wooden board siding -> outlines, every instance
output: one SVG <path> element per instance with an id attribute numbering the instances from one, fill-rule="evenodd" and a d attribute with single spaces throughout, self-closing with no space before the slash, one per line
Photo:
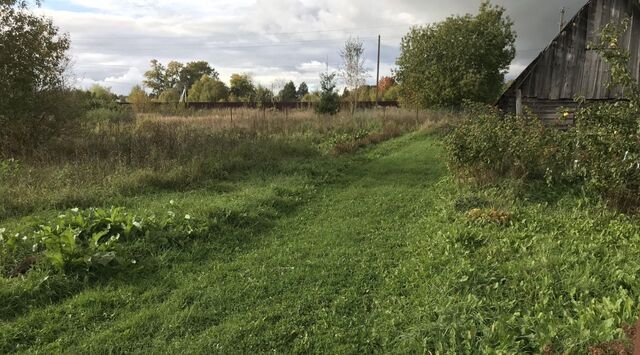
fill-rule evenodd
<path id="1" fill-rule="evenodd" d="M 640 81 L 640 0 L 590 0 L 565 27 L 544 51 L 523 72 L 499 100 L 497 105 L 507 112 L 515 112 L 515 99 L 517 90 L 521 90 L 524 105 L 533 103 L 535 107 L 544 106 L 534 110 L 540 112 L 544 119 L 548 119 L 550 114 L 547 108 L 555 106 L 554 113 L 569 101 L 573 101 L 577 97 L 583 97 L 588 100 L 615 100 L 624 98 L 624 93 L 618 88 L 611 89 L 607 86 L 610 81 L 610 68 L 596 51 L 588 49 L 589 44 L 597 44 L 602 29 L 607 23 L 618 22 L 625 18 L 630 18 L 630 28 L 619 45 L 630 52 L 630 66 L 635 79 Z"/>

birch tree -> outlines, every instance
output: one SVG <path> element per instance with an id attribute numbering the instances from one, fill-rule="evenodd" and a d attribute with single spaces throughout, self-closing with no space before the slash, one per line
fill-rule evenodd
<path id="1" fill-rule="evenodd" d="M 340 52 L 340 56 L 342 60 L 340 67 L 339 74 L 347 87 L 352 92 L 357 92 L 358 88 L 362 86 L 366 83 L 367 71 L 365 67 L 364 48 L 363 42 L 357 38 L 349 38 Z M 352 115 L 357 105 L 357 95 L 352 95 Z"/>

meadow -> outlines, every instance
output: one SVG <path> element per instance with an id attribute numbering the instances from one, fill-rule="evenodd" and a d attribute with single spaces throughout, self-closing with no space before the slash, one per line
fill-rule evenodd
<path id="1" fill-rule="evenodd" d="M 279 113 L 243 112 L 231 119 L 222 112 L 197 112 L 179 116 L 140 113 L 130 122 L 91 125 L 12 161 L 3 159 L 0 226 L 4 237 L 0 257 L 0 353 L 261 353 L 274 352 L 297 353 L 519 353 L 602 353 L 630 346 L 640 302 L 640 223 L 634 215 L 617 212 L 579 189 L 511 179 L 478 186 L 457 180 L 447 167 L 444 137 L 459 118 L 452 113 L 391 110 L 327 117 L 307 112 Z M 73 251 L 53 250 L 42 235 L 63 236 L 69 225 L 79 240 L 85 228 L 96 243 Z M 25 272 L 7 276 L 34 253 L 38 259 Z M 101 239 L 100 228 L 117 229 L 119 238 Z M 63 265 L 52 262 L 60 254 Z"/>

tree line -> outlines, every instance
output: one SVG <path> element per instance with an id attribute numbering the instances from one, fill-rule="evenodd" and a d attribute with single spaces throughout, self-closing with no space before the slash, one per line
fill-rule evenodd
<path id="1" fill-rule="evenodd" d="M 392 77 L 383 78 L 377 86 L 366 85 L 369 70 L 365 66 L 363 42 L 357 39 L 349 39 L 340 52 L 342 63 L 338 71 L 321 73 L 319 90 L 312 92 L 304 81 L 298 85 L 291 81 L 270 88 L 258 84 L 247 74 L 232 74 L 228 84 L 222 81 L 219 74 L 209 63 L 202 61 L 183 63 L 173 61 L 166 64 L 153 60 L 142 84 L 133 88 L 127 99 L 131 102 L 178 102 L 183 95 L 192 101 L 216 102 L 220 101 L 251 102 L 263 104 L 279 101 L 319 102 L 320 113 L 334 113 L 340 101 L 400 100 L 402 106 L 428 108 L 435 107 L 458 107 L 466 100 L 490 103 L 499 96 L 505 83 L 505 75 L 515 55 L 515 33 L 512 22 L 504 8 L 484 1 L 475 15 L 452 16 L 441 22 L 413 28 L 402 39 L 400 51 Z M 66 121 L 83 116 L 83 110 L 92 105 L 90 98 L 92 94 L 75 89 L 68 80 L 70 38 L 58 30 L 52 20 L 32 11 L 30 2 L 22 0 L 0 0 L 0 121 L 0 141 L 10 145 L 15 135 L 34 141 L 53 136 Z M 346 87 L 341 94 L 337 92 L 339 78 Z"/>

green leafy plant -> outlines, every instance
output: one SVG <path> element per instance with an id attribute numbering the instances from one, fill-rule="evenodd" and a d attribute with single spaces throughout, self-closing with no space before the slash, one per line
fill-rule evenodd
<path id="1" fill-rule="evenodd" d="M 455 128 L 446 140 L 450 152 L 449 159 L 449 167 L 461 177 L 472 178 L 479 182 L 489 182 L 501 177 L 510 177 L 520 179 L 539 179 L 547 176 L 561 174 L 567 158 L 563 149 L 566 141 L 566 134 L 548 129 L 538 118 L 528 112 L 522 115 L 505 115 L 494 108 L 471 104 L 468 108 L 468 115 Z"/>
<path id="2" fill-rule="evenodd" d="M 576 113 L 576 148 L 575 159 L 571 167 L 574 174 L 584 180 L 587 188 L 601 195 L 614 206 L 624 210 L 634 210 L 640 206 L 640 86 L 635 80 L 629 68 L 629 52 L 617 45 L 629 27 L 629 19 L 618 23 L 611 23 L 604 27 L 599 44 L 593 47 L 611 67 L 611 77 L 610 88 L 624 93 L 626 99 L 614 103 L 608 102 L 585 106 Z"/>
<path id="3" fill-rule="evenodd" d="M 167 241 L 167 237 L 179 238 L 186 237 L 207 228 L 206 224 L 201 223 L 188 213 L 182 217 L 172 211 L 163 216 L 137 217 L 126 212 L 124 208 L 98 209 L 93 208 L 87 210 L 71 209 L 50 223 L 41 224 L 29 231 L 18 233 L 8 233 L 5 228 L 0 230 L 0 264 L 6 273 L 15 276 L 26 271 L 37 262 L 51 267 L 55 270 L 63 273 L 94 272 L 135 261 L 135 254 L 129 262 L 125 255 L 131 256 L 124 244 L 139 241 L 146 238 L 153 243 L 162 243 Z M 27 260 L 33 260 L 27 269 L 23 266 Z"/>

